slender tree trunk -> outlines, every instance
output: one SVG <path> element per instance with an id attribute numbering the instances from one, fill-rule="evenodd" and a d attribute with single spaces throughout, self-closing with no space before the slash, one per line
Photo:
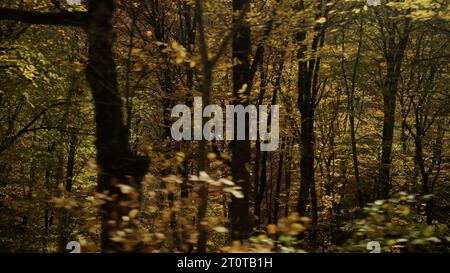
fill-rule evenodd
<path id="1" fill-rule="evenodd" d="M 382 149 L 380 171 L 380 198 L 386 198 L 389 196 L 391 176 L 390 178 L 390 170 L 392 158 L 392 147 L 394 134 L 396 99 L 396 84 L 392 83 L 388 83 L 386 94 L 383 99 L 384 101 L 383 113 L 384 112 L 383 126 L 382 141 Z"/>
<path id="2" fill-rule="evenodd" d="M 304 60 L 307 56 L 308 46 L 304 44 L 307 36 L 306 30 L 299 31 L 296 35 L 296 41 L 300 45 L 297 53 L 298 61 L 298 79 L 297 83 L 298 97 L 297 105 L 301 114 L 301 134 L 300 139 L 301 153 L 300 164 L 301 180 L 297 208 L 297 212 L 301 215 L 305 215 L 309 199 L 311 203 L 311 217 L 312 223 L 310 243 L 315 246 L 316 236 L 316 227 L 318 219 L 317 204 L 317 198 L 315 185 L 314 170 L 315 142 L 314 126 L 315 110 L 317 101 L 318 83 L 318 77 L 321 60 L 316 51 L 324 46 L 325 38 L 325 26 L 316 24 L 314 28 L 317 33 L 312 42 L 311 47 L 314 56 L 308 60 Z M 329 12 L 328 1 L 321 1 L 317 3 L 319 12 L 314 16 L 318 19 L 323 16 L 326 18 Z M 299 10 L 305 10 L 304 1 L 300 1 L 298 5 Z"/>
<path id="3" fill-rule="evenodd" d="M 204 22 L 203 0 L 196 0 L 196 19 L 198 23 L 202 69 L 203 78 L 201 83 L 202 101 L 202 106 L 205 107 L 210 104 L 210 94 L 212 82 L 212 66 L 208 56 L 208 48 Z M 208 202 L 207 204 L 208 187 L 206 183 L 202 183 L 199 194 L 200 202 L 198 212 L 197 226 L 199 233 L 199 237 L 197 245 L 197 252 L 201 253 L 206 252 L 206 247 L 208 235 L 208 230 L 203 224 L 204 219 L 206 216 Z M 198 171 L 206 171 L 207 165 L 206 157 L 207 151 L 206 140 L 202 137 L 199 143 L 197 158 L 198 167 Z M 202 124 L 206 123 L 206 119 L 203 116 L 202 120 Z"/>
<path id="4" fill-rule="evenodd" d="M 66 173 L 64 184 L 65 189 L 68 194 L 72 191 L 74 172 L 75 161 L 77 140 L 77 136 L 75 132 L 71 132 L 70 136 L 69 149 L 67 156 Z M 61 209 L 61 213 L 60 222 L 61 228 L 60 232 L 59 245 L 60 252 L 65 251 L 67 244 L 71 238 L 72 234 L 72 228 L 71 226 L 72 216 L 71 212 L 65 209 Z"/>
<path id="5" fill-rule="evenodd" d="M 286 151 L 285 175 L 285 202 L 284 215 L 286 218 L 289 214 L 289 203 L 290 199 L 291 183 L 291 175 L 292 169 L 291 171 L 292 165 L 292 157 L 290 153 L 292 149 L 292 143 L 291 141 L 288 145 L 288 149 Z"/>
<path id="6" fill-rule="evenodd" d="M 254 187 L 256 188 L 255 197 L 254 212 L 256 221 L 255 222 L 255 227 L 259 228 L 261 221 L 261 205 L 265 193 L 267 181 L 267 162 L 269 154 L 268 151 L 263 151 L 261 161 L 261 172 L 259 176 L 259 187 Z M 279 69 L 277 73 L 276 78 L 274 89 L 270 106 L 275 105 L 277 101 L 278 92 L 280 92 L 281 84 L 281 76 L 283 71 L 284 65 L 283 61 L 279 65 Z M 261 91 L 259 104 L 262 104 L 262 99 L 266 91 L 266 77 L 262 75 L 261 78 L 261 83 L 262 87 Z M 269 109 L 267 124 L 270 129 L 270 127 L 272 122 L 270 110 Z M 260 147 L 260 141 L 259 138 L 257 144 L 259 144 L 256 148 L 259 149 Z M 265 71 L 260 73 L 265 75 Z M 263 69 L 261 66 L 261 72 Z"/>
<path id="7" fill-rule="evenodd" d="M 254 201 L 254 221 L 253 225 L 258 229 L 260 225 L 261 209 L 261 202 L 262 196 L 260 192 L 260 187 L 264 187 L 262 184 L 266 182 L 262 180 L 263 175 L 265 177 L 267 156 L 267 151 L 264 151 L 261 153 L 261 140 L 258 133 L 255 147 L 256 151 L 255 160 L 253 173 L 254 183 L 253 191 Z M 263 65 L 263 61 L 261 61 L 259 66 L 260 68 L 260 91 L 259 95 L 258 106 L 262 105 L 264 96 L 266 92 L 266 86 L 267 80 L 265 71 Z M 257 114 L 258 121 L 260 117 L 259 110 Z M 263 159 L 260 155 L 263 154 Z M 266 155 L 264 160 L 264 154 Z M 263 55 L 261 58 L 263 59 Z"/>
<path id="8" fill-rule="evenodd" d="M 409 19 L 406 19 L 404 23 L 403 30 L 402 32 L 398 34 L 398 42 L 396 42 L 396 32 L 399 32 L 398 24 L 389 21 L 387 25 L 388 37 L 383 37 L 385 40 L 384 53 L 386 64 L 386 76 L 382 90 L 384 103 L 383 108 L 384 117 L 383 122 L 383 128 L 381 148 L 381 157 L 379 177 L 379 188 L 378 197 L 384 199 L 388 198 L 391 185 L 391 176 L 390 172 L 392 159 L 392 147 L 394 135 L 395 121 L 396 100 L 398 85 L 400 79 L 401 67 L 406 47 L 409 40 L 409 36 L 411 29 L 411 23 Z"/>
<path id="9" fill-rule="evenodd" d="M 280 205 L 281 201 L 280 196 L 283 171 L 284 155 L 285 151 L 284 150 L 286 144 L 286 140 L 284 140 L 281 146 L 281 149 L 278 163 L 278 167 L 277 180 L 275 181 L 276 185 L 275 195 L 275 199 L 274 216 L 273 221 L 274 223 L 278 223 Z"/>
<path id="10" fill-rule="evenodd" d="M 65 208 L 57 208 L 56 213 L 58 221 L 57 223 L 58 233 L 58 252 L 62 253 L 65 252 L 67 241 L 67 227 L 65 224 Z M 58 188 L 64 181 L 64 153 L 62 148 L 56 143 L 56 153 L 57 163 L 56 170 L 54 176 L 55 183 L 53 186 L 58 196 L 63 196 L 59 188 Z"/>
<path id="11" fill-rule="evenodd" d="M 364 205 L 364 199 L 361 184 L 359 170 L 359 166 L 357 146 L 356 133 L 355 117 L 356 113 L 355 108 L 355 102 L 356 80 L 357 72 L 359 65 L 362 44 L 363 42 L 363 20 L 361 19 L 359 31 L 359 36 L 357 53 L 355 62 L 353 66 L 352 76 L 351 80 L 351 84 L 352 85 L 348 86 L 346 78 L 346 84 L 348 107 L 349 113 L 350 133 L 353 164 L 358 197 L 358 204 L 361 209 Z"/>
<path id="12" fill-rule="evenodd" d="M 416 135 L 415 145 L 416 153 L 416 157 L 418 164 L 422 180 L 422 194 L 424 195 L 428 195 L 432 192 L 430 191 L 429 174 L 427 170 L 426 171 L 425 163 L 423 155 L 423 149 L 422 140 L 420 135 Z M 425 207 L 426 221 L 428 225 L 431 225 L 433 220 L 432 200 L 431 198 L 425 202 L 426 206 Z M 422 134 L 419 132 L 417 132 L 417 134 Z"/>
<path id="13" fill-rule="evenodd" d="M 72 186 L 77 140 L 77 136 L 73 128 L 71 129 L 69 135 L 69 149 L 67 153 L 66 176 L 63 180 L 63 172 L 64 168 L 63 165 L 65 157 L 63 147 L 56 147 L 58 159 L 58 166 L 56 178 L 56 186 L 63 185 L 66 192 L 70 193 Z M 64 208 L 59 208 L 57 212 L 59 217 L 58 227 L 59 231 L 58 247 L 58 251 L 62 253 L 66 251 L 66 247 L 71 235 L 71 231 L 69 225 L 70 212 Z M 61 130 L 60 132 L 63 137 L 67 132 L 68 126 L 71 116 L 70 110 L 72 99 L 76 91 L 76 87 L 70 86 L 67 92 L 63 115 L 59 123 Z M 75 84 L 75 79 L 72 79 L 71 84 Z M 59 189 L 55 190 L 59 192 Z"/>
<path id="14" fill-rule="evenodd" d="M 185 45 L 184 45 L 187 50 L 188 54 L 193 54 L 193 50 L 196 36 L 195 26 L 195 16 L 192 15 L 191 7 L 187 4 L 183 4 L 185 28 L 186 35 L 185 36 Z M 185 155 L 183 175 L 185 179 L 181 185 L 181 198 L 186 199 L 189 195 L 189 188 L 187 183 L 188 179 L 189 171 L 188 172 L 190 159 L 188 155 L 189 155 L 190 141 L 185 141 L 183 146 Z M 187 91 L 186 98 L 186 106 L 192 107 L 193 98 L 194 76 L 194 69 L 189 65 L 191 64 L 186 64 L 186 87 Z"/>

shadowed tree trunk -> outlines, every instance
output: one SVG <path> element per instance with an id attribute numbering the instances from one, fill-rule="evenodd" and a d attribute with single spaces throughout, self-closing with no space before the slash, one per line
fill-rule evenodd
<path id="1" fill-rule="evenodd" d="M 348 79 L 345 68 L 344 63 L 345 59 L 341 62 L 345 86 L 346 93 L 347 97 L 347 108 L 349 113 L 348 116 L 350 128 L 350 134 L 352 155 L 354 172 L 357 191 L 358 204 L 360 208 L 364 208 L 364 201 L 360 178 L 359 167 L 357 144 L 356 133 L 356 127 L 355 118 L 356 114 L 355 105 L 355 96 L 357 75 L 357 71 L 359 67 L 360 59 L 361 55 L 361 51 L 363 40 L 363 21 L 361 18 L 358 33 L 358 40 L 357 51 L 354 63 L 352 69 L 352 74 L 350 79 Z M 343 32 L 342 51 L 345 52 L 345 32 Z"/>
<path id="2" fill-rule="evenodd" d="M 198 25 L 201 61 L 202 73 L 203 78 L 201 83 L 202 101 L 202 108 L 210 104 L 210 94 L 212 82 L 212 73 L 213 65 L 208 56 L 208 45 L 204 22 L 204 2 L 200 0 L 196 1 L 195 15 Z M 199 192 L 200 202 L 197 214 L 197 227 L 199 235 L 197 246 L 197 252 L 202 253 L 206 252 L 206 248 L 208 236 L 208 231 L 207 227 L 203 225 L 204 219 L 206 216 L 208 202 L 207 198 L 208 194 L 208 187 L 206 183 L 203 183 L 200 188 Z M 198 171 L 207 171 L 207 145 L 206 140 L 202 137 L 199 143 L 197 157 Z M 202 117 L 202 124 L 204 124 L 207 118 Z"/>
<path id="3" fill-rule="evenodd" d="M 267 160 L 269 155 L 269 151 L 262 151 L 261 168 L 261 173 L 259 177 L 259 187 L 255 187 L 255 197 L 254 212 L 256 221 L 255 222 L 255 227 L 259 228 L 261 222 L 261 205 L 266 190 L 267 176 Z M 272 96 L 271 104 L 268 106 L 276 105 L 278 93 L 281 88 L 281 76 L 283 71 L 284 65 L 283 61 L 279 65 L 279 69 L 277 72 L 275 82 L 274 90 Z M 269 129 L 272 122 L 271 113 L 269 109 L 267 120 L 267 125 Z M 266 90 L 265 89 L 266 87 L 264 83 L 264 90 L 261 90 L 263 96 Z M 259 103 L 262 104 L 262 96 Z M 258 145 L 258 150 L 260 146 Z"/>
<path id="4" fill-rule="evenodd" d="M 391 185 L 391 178 L 390 171 L 392 159 L 392 148 L 395 124 L 396 97 L 400 78 L 402 61 L 406 47 L 408 42 L 411 29 L 411 23 L 410 19 L 404 19 L 402 29 L 401 25 L 398 21 L 394 21 L 388 16 L 393 16 L 387 9 L 386 19 L 377 12 L 377 18 L 381 30 L 383 45 L 383 52 L 386 63 L 386 72 L 385 79 L 382 85 L 383 105 L 383 110 L 384 116 L 381 149 L 382 149 L 379 176 L 379 183 L 378 197 L 384 199 L 388 198 Z"/>
<path id="5" fill-rule="evenodd" d="M 232 201 L 230 205 L 231 240 L 242 240 L 247 238 L 250 230 L 249 215 L 249 173 L 247 169 L 250 159 L 250 142 L 248 138 L 249 122 L 248 115 L 245 119 L 245 140 L 235 140 L 231 142 L 232 160 L 232 175 L 236 184 L 241 187 L 244 197 L 239 199 L 232 196 Z M 245 107 L 248 103 L 248 97 L 250 89 L 250 59 L 251 49 L 250 26 L 245 20 L 238 20 L 234 17 L 233 23 L 236 30 L 233 34 L 232 49 L 232 60 L 237 60 L 237 64 L 233 65 L 233 92 L 235 105 L 241 104 Z M 249 0 L 233 0 L 233 12 L 246 13 L 249 8 Z M 237 121 L 235 116 L 234 127 L 236 137 Z M 246 90 L 241 93 L 240 90 L 245 86 L 247 86 Z"/>
<path id="6" fill-rule="evenodd" d="M 282 143 L 281 149 L 279 157 L 277 175 L 277 180 L 275 181 L 276 185 L 275 196 L 275 201 L 274 212 L 273 223 L 278 223 L 279 215 L 281 200 L 280 196 L 282 179 L 283 171 L 284 157 L 285 151 L 286 139 L 284 139 Z"/>
<path id="7" fill-rule="evenodd" d="M 285 202 L 284 213 L 284 217 L 288 217 L 289 213 L 289 203 L 291 187 L 291 183 L 292 163 L 292 155 L 290 152 L 293 148 L 292 140 L 290 140 L 290 141 L 287 145 L 285 164 Z"/>
<path id="8" fill-rule="evenodd" d="M 125 195 L 115 183 L 122 183 L 137 188 L 148 167 L 147 159 L 134 156 L 128 147 L 128 133 L 126 127 L 123 123 L 122 102 L 118 91 L 116 70 L 112 52 L 113 38 L 112 20 L 115 10 L 113 0 L 91 0 L 88 5 L 89 25 L 87 32 L 89 44 L 89 59 L 86 71 L 87 78 L 90 84 L 95 104 L 97 162 L 99 169 L 97 192 L 102 193 L 107 192 L 110 196 L 117 195 L 113 200 L 105 203 L 101 206 L 102 232 L 101 239 L 103 251 L 121 251 L 121 245 L 111 240 L 111 232 L 116 231 L 123 216 L 128 215 L 129 207 L 120 207 L 119 202 L 129 198 Z M 116 224 L 111 224 L 113 220 Z"/>
<path id="9" fill-rule="evenodd" d="M 307 59 L 308 46 L 304 44 L 307 37 L 307 30 L 301 30 L 296 35 L 296 40 L 299 45 L 299 49 L 297 53 L 298 63 L 298 79 L 297 83 L 298 95 L 297 105 L 301 114 L 301 134 L 300 139 L 301 153 L 300 166 L 301 180 L 297 208 L 297 212 L 301 215 L 305 215 L 309 199 L 311 203 L 311 216 L 312 220 L 311 239 L 312 246 L 315 244 L 315 227 L 317 223 L 317 198 L 315 186 L 314 171 L 315 140 L 314 127 L 315 109 L 317 105 L 318 81 L 318 77 L 321 59 L 317 55 L 317 51 L 324 46 L 325 34 L 325 26 L 320 24 L 315 24 L 314 29 L 317 33 L 313 39 L 310 49 L 313 53 L 313 58 Z M 329 10 L 327 5 L 328 1 L 321 1 L 317 3 L 319 12 L 315 16 L 316 20 L 322 17 L 327 17 Z M 305 10 L 305 2 L 301 0 L 297 7 L 299 11 Z"/>

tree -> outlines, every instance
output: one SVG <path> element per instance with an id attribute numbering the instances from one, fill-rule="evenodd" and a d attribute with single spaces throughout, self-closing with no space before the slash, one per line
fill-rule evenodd
<path id="1" fill-rule="evenodd" d="M 249 118 L 246 114 L 245 120 L 246 140 L 235 140 L 231 142 L 232 163 L 231 167 L 234 181 L 241 187 L 244 195 L 242 199 L 232 197 L 232 201 L 230 205 L 231 231 L 231 238 L 237 240 L 247 239 L 250 230 L 249 207 L 249 187 L 250 179 L 248 169 L 250 161 L 250 142 L 248 137 L 249 133 Z M 250 27 L 245 21 L 234 18 L 233 21 L 236 30 L 233 35 L 232 48 L 233 72 L 233 93 L 235 105 L 248 105 L 248 98 L 250 94 L 250 62 L 251 46 Z M 233 11 L 239 14 L 245 14 L 250 7 L 250 1 L 243 1 L 233 0 Z M 234 128 L 235 139 L 237 134 L 237 117 L 235 117 Z"/>
<path id="2" fill-rule="evenodd" d="M 303 29 L 296 34 L 296 40 L 299 45 L 299 49 L 297 54 L 298 62 L 298 83 L 297 81 L 298 99 L 297 106 L 301 114 L 301 159 L 300 163 L 301 177 L 301 182 L 297 206 L 297 210 L 300 215 L 305 215 L 308 199 L 311 203 L 311 213 L 313 226 L 317 224 L 317 199 L 314 178 L 314 152 L 315 148 L 314 125 L 314 114 L 318 101 L 319 81 L 318 83 L 321 59 L 317 52 L 324 46 L 325 40 L 326 19 L 330 8 L 327 1 L 320 1 L 317 5 L 317 10 L 314 18 L 315 20 L 313 29 L 316 34 L 313 39 L 309 50 L 307 43 L 307 30 Z M 308 10 L 305 1 L 300 1 L 298 9 L 304 12 Z M 307 57 L 308 51 L 312 52 L 312 58 Z M 313 234 L 312 238 L 313 244 L 315 239 Z M 314 4 L 311 5 L 315 8 Z"/>
<path id="3" fill-rule="evenodd" d="M 30 1 L 12 0 L 0 5 L 0 215 L 0 243 L 4 252 L 66 252 L 68 241 L 80 241 L 82 252 L 292 252 L 365 252 L 367 241 L 379 240 L 384 251 L 446 251 L 448 247 L 449 173 L 448 94 L 449 76 L 448 3 L 439 0 L 335 1 L 328 0 L 244 1 L 178 0 L 174 1 L 84 0 L 77 4 L 60 0 Z M 234 111 L 234 140 L 227 134 L 211 139 L 202 134 L 224 127 L 216 123 L 222 114 L 222 125 L 229 125 L 229 104 L 244 110 Z M 171 138 L 175 130 L 195 129 L 194 142 L 185 134 L 181 140 Z M 253 140 L 254 125 L 270 131 L 270 140 L 259 134 Z M 182 126 L 172 117 L 182 104 Z M 274 152 L 261 149 L 273 141 L 280 145 Z M 245 138 L 237 138 L 237 129 L 245 128 Z M 269 114 L 254 110 L 267 105 Z"/>
<path id="4" fill-rule="evenodd" d="M 398 84 L 400 78 L 402 62 L 404 57 L 405 50 L 408 43 L 412 26 L 412 22 L 410 18 L 402 16 L 398 9 L 382 6 L 374 9 L 375 17 L 378 23 L 378 28 L 381 38 L 382 43 L 381 47 L 386 65 L 385 77 L 381 85 L 384 104 L 383 109 L 384 116 L 381 148 L 382 150 L 380 166 L 379 179 L 380 186 L 378 196 L 385 199 L 389 196 L 389 192 L 391 185 L 391 177 L 390 173 L 392 158 L 392 145 L 394 136 L 395 118 L 396 103 Z"/>
<path id="5" fill-rule="evenodd" d="M 98 178 L 98 192 L 112 197 L 112 201 L 108 201 L 103 204 L 100 210 L 102 221 L 102 249 L 107 252 L 121 250 L 121 245 L 111 240 L 111 235 L 118 227 L 123 215 L 128 215 L 129 209 L 119 206 L 120 201 L 127 199 L 126 193 L 122 192 L 119 187 L 121 183 L 136 188 L 142 179 L 148 167 L 148 159 L 135 156 L 131 153 L 128 143 L 128 134 L 123 123 L 122 102 L 119 96 L 115 66 L 112 54 L 113 35 L 111 21 L 115 12 L 114 0 L 102 0 L 96 1 L 90 0 L 88 4 L 88 12 L 82 12 L 77 11 L 69 12 L 51 13 L 16 10 L 5 8 L 0 8 L 0 19 L 5 20 L 14 20 L 26 23 L 59 26 L 72 26 L 85 28 L 89 44 L 89 61 L 86 69 L 86 73 L 94 99 L 96 122 L 97 127 L 96 131 L 97 163 L 100 168 Z"/>

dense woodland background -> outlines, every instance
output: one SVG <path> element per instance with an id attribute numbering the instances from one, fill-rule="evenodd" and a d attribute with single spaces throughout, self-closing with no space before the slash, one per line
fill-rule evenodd
<path id="1" fill-rule="evenodd" d="M 365 252 L 368 241 L 378 241 L 385 252 L 449 252 L 450 167 L 449 123 L 450 97 L 450 1 L 446 0 L 315 0 L 82 0 L 79 6 L 60 0 L 0 0 L 0 252 L 65 252 L 68 241 L 80 241 L 83 251 L 130 252 L 304 252 Z M 260 152 L 261 141 L 173 141 L 170 132 L 172 107 L 180 103 L 192 106 L 193 96 L 201 96 L 204 104 L 280 105 L 280 148 L 272 152 Z"/>

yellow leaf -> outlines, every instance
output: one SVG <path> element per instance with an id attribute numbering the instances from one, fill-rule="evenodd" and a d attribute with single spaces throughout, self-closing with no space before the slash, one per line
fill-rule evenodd
<path id="1" fill-rule="evenodd" d="M 208 153 L 207 157 L 209 161 L 214 161 L 217 157 L 215 153 Z"/>
<path id="2" fill-rule="evenodd" d="M 228 232 L 228 229 L 222 226 L 216 226 L 218 227 L 214 227 L 213 230 L 220 233 L 224 233 Z"/>
<path id="3" fill-rule="evenodd" d="M 271 224 L 267 226 L 267 232 L 270 234 L 275 234 L 277 231 L 277 226 L 273 224 Z"/>
<path id="4" fill-rule="evenodd" d="M 139 210 L 135 209 L 134 209 L 129 212 L 129 216 L 131 219 L 136 218 L 137 214 L 138 216 Z"/>
<path id="5" fill-rule="evenodd" d="M 316 19 L 316 23 L 321 24 L 322 24 L 326 23 L 327 19 L 324 17 L 319 18 L 317 21 Z"/>

